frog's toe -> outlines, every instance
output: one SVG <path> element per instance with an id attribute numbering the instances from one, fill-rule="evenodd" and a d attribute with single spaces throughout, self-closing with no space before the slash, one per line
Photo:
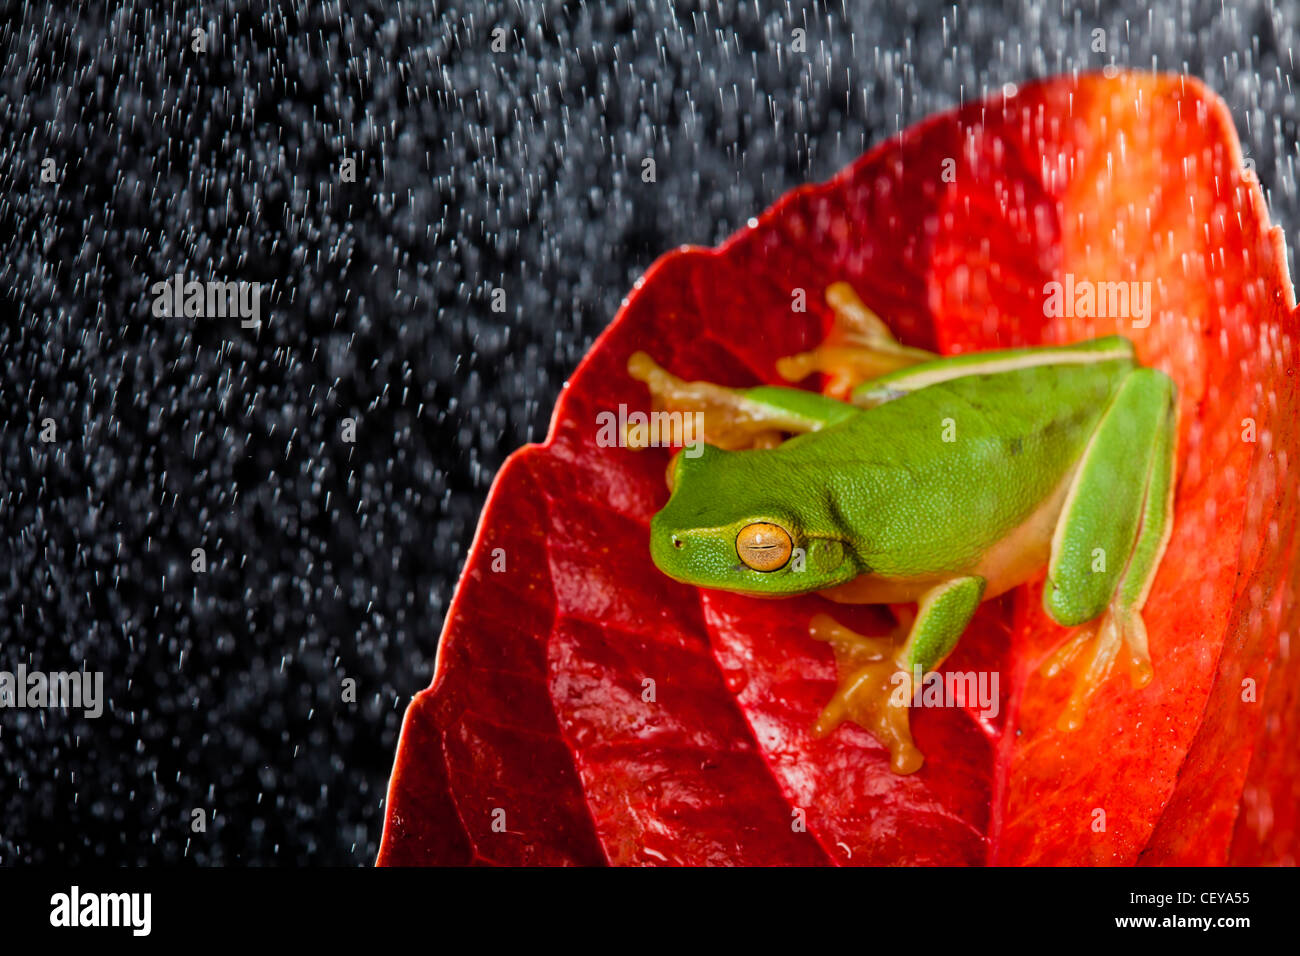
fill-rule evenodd
<path id="1" fill-rule="evenodd" d="M 890 750 L 892 771 L 901 774 L 911 774 L 922 767 L 924 757 L 914 743 L 910 731 L 911 676 L 891 659 L 884 659 L 850 672 L 841 671 L 839 686 L 813 725 L 813 736 L 822 737 L 828 735 L 844 720 L 849 720 L 865 729 Z"/>
<path id="2" fill-rule="evenodd" d="M 778 373 L 788 381 L 799 382 L 816 371 L 827 375 L 825 393 L 845 400 L 858 384 L 907 366 L 935 358 L 932 353 L 902 345 L 893 335 L 886 324 L 862 301 L 848 283 L 838 281 L 827 288 L 825 298 L 833 313 L 832 329 L 822 344 L 812 350 L 780 359 L 776 365 Z"/>
<path id="3" fill-rule="evenodd" d="M 1147 685 L 1154 674 L 1149 656 L 1146 630 L 1140 612 L 1109 608 L 1096 619 L 1082 626 L 1063 645 L 1046 660 L 1041 669 L 1045 677 L 1052 678 L 1067 670 L 1077 671 L 1073 691 L 1057 723 L 1058 729 L 1071 732 L 1082 725 L 1090 699 L 1109 676 L 1121 651 L 1125 652 L 1133 686 L 1138 689 Z"/>
<path id="4" fill-rule="evenodd" d="M 776 366 L 777 372 L 788 381 L 797 383 L 816 371 L 827 375 L 823 393 L 841 400 L 847 400 L 858 385 L 929 358 L 908 357 L 896 350 L 864 345 L 822 345 L 810 351 L 778 359 Z"/>
<path id="5" fill-rule="evenodd" d="M 843 721 L 848 720 L 864 728 L 889 749 L 893 772 L 904 774 L 915 772 L 923 764 L 923 756 L 914 744 L 910 731 L 909 710 L 912 695 L 911 676 L 896 663 L 895 655 L 902 643 L 897 634 L 879 637 L 861 635 L 841 625 L 827 614 L 817 614 L 810 623 L 811 637 L 830 643 L 836 657 L 839 685 L 813 725 L 813 734 L 819 738 L 828 735 Z M 905 637 L 907 622 L 900 622 Z"/>
<path id="6" fill-rule="evenodd" d="M 850 669 L 891 657 L 898 647 L 897 633 L 883 636 L 865 636 L 844 627 L 827 614 L 819 613 L 812 618 L 809 625 L 810 635 L 813 639 L 830 643 L 841 666 Z"/>
<path id="7" fill-rule="evenodd" d="M 673 375 L 656 363 L 647 353 L 638 351 L 628 358 L 627 369 L 631 377 L 646 384 L 650 392 L 654 412 L 682 413 L 668 422 L 677 430 L 669 444 L 680 445 L 699 439 L 726 450 L 773 447 L 783 440 L 783 429 L 792 429 L 788 417 L 777 414 L 748 398 L 740 390 L 701 381 L 688 382 Z M 701 425 L 697 430 L 688 417 L 699 413 Z M 624 445 L 638 447 L 629 435 L 623 435 Z"/>

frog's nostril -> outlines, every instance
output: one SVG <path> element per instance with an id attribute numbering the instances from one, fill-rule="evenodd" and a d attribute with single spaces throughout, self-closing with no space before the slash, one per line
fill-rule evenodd
<path id="1" fill-rule="evenodd" d="M 675 534 L 670 537 L 674 548 L 681 549 L 684 545 L 684 541 Z"/>

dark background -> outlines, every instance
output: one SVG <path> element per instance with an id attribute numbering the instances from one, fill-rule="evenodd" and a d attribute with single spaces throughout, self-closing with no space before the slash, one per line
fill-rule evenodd
<path id="1" fill-rule="evenodd" d="M 556 392 L 642 270 L 677 243 L 716 243 L 791 187 L 830 176 L 870 145 L 929 114 L 1029 78 L 1112 63 L 1195 72 L 1226 98 L 1278 222 L 1288 229 L 1300 220 L 1296 181 L 1298 7 L 1259 4 L 1035 3 L 635 3 L 471 3 L 459 8 L 421 3 L 181 4 L 32 4 L 6 13 L 0 41 L 0 669 L 104 670 L 110 709 L 98 721 L 61 711 L 0 709 L 0 862 L 371 863 L 381 834 L 385 789 L 405 703 L 429 681 L 440 624 L 492 475 L 511 449 L 543 437 Z M 244 331 L 236 320 L 153 318 L 149 286 L 178 272 L 192 278 L 262 281 L 263 328 Z M 341 157 L 357 160 L 357 182 L 340 182 Z M 207 550 L 207 574 L 189 570 L 195 547 Z M 44 158 L 56 160 L 58 183 L 39 181 Z M 643 158 L 656 158 L 657 183 L 641 182 Z M 207 832 L 190 832 L 193 809 L 208 813 Z M 341 702 L 343 679 L 357 681 L 357 703 Z M 506 290 L 506 314 L 488 308 L 496 287 Z M 39 440 L 43 419 L 56 422 L 57 442 Z M 506 53 L 491 50 L 495 27 L 506 28 Z M 806 30 L 807 53 L 792 52 L 794 29 Z M 357 420 L 356 443 L 342 441 L 345 418 Z"/>

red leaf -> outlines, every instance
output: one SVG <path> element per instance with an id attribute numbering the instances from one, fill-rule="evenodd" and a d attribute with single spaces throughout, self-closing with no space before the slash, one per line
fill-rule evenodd
<path id="1" fill-rule="evenodd" d="M 1297 487 L 1287 468 L 1300 451 L 1294 304 L 1280 232 L 1272 228 L 1223 104 L 1193 78 L 1124 73 L 1050 81 L 930 119 L 872 151 L 827 184 L 795 190 L 717 250 L 678 249 L 652 266 L 562 393 L 547 443 L 516 452 L 497 476 L 441 640 L 433 684 L 409 707 L 392 779 L 380 863 L 1152 863 L 1295 862 L 1299 837 L 1295 794 L 1300 782 L 1300 661 L 1288 653 L 1300 616 L 1294 604 Z M 629 353 L 644 348 L 676 375 L 735 385 L 778 382 L 773 361 L 816 344 L 830 327 L 821 290 L 842 278 L 908 342 L 950 352 L 1069 341 L 1120 331 L 1134 339 L 1142 361 L 1171 373 L 1181 389 L 1180 470 L 1173 537 L 1145 609 L 1156 679 L 1139 692 L 1118 674 L 1096 695 L 1083 729 L 1064 735 L 1053 727 L 1069 685 L 1037 677 L 1038 664 L 1066 633 L 1042 613 L 1039 582 L 983 606 L 947 668 L 1000 673 L 1001 713 L 989 722 L 963 710 L 917 709 L 912 727 L 927 764 L 911 777 L 891 774 L 885 748 L 853 725 L 815 741 L 808 729 L 835 684 L 830 648 L 807 638 L 807 620 L 826 603 L 815 595 L 776 603 L 685 587 L 662 576 L 649 561 L 645 523 L 664 501 L 667 452 L 597 447 L 597 413 L 649 405 L 645 390 L 624 371 Z M 1151 282 L 1150 327 L 1113 319 L 1044 318 L 1043 285 L 1071 273 L 1077 280 Z M 873 608 L 835 609 L 840 620 L 869 632 L 883 623 Z M 806 289 L 809 313 L 791 313 L 792 289 Z M 1242 440 L 1250 418 L 1258 440 Z"/>

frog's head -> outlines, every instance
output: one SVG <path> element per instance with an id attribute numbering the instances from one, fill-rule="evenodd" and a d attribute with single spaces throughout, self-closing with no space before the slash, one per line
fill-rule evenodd
<path id="1" fill-rule="evenodd" d="M 670 500 L 651 520 L 651 556 L 659 569 L 670 577 L 689 584 L 762 596 L 779 596 L 806 593 L 851 580 L 865 570 L 835 518 L 836 508 L 824 484 L 783 460 L 777 450 L 725 451 L 705 444 L 696 458 L 679 452 L 669 468 Z"/>

